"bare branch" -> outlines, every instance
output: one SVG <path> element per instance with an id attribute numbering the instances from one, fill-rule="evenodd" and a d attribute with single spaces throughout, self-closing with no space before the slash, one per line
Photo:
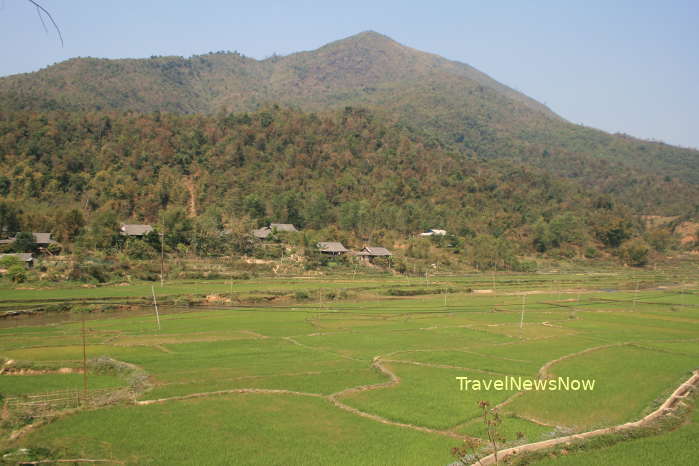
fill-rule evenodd
<path id="1" fill-rule="evenodd" d="M 64 43 L 61 31 L 57 24 L 54 20 L 50 12 L 34 0 L 27 0 L 36 7 L 39 16 L 45 31 L 47 31 L 46 25 L 44 21 L 42 13 L 46 15 L 49 19 L 56 30 L 59 37 L 61 43 L 61 47 L 63 47 Z"/>

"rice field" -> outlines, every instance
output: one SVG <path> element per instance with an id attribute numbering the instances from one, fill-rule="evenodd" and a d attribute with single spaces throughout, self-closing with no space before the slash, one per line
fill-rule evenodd
<path id="1" fill-rule="evenodd" d="M 19 419 L 6 412 L 0 425 L 0 453 L 11 460 L 88 458 L 109 460 L 117 464 L 308 464 L 445 465 L 455 461 L 450 452 L 465 436 L 486 437 L 477 402 L 486 400 L 503 414 L 500 430 L 509 443 L 541 440 L 568 432 L 580 432 L 636 420 L 656 408 L 699 364 L 699 276 L 692 269 L 647 271 L 612 270 L 603 272 L 415 277 L 381 276 L 281 277 L 255 280 L 170 283 L 154 289 L 164 304 L 159 309 L 160 329 L 153 308 L 144 303 L 125 305 L 128 300 L 148 300 L 151 284 L 76 289 L 0 290 L 0 308 L 9 309 L 49 302 L 85 309 L 105 300 L 125 306 L 114 312 L 60 312 L 0 319 L 0 394 L 6 399 L 65 389 L 84 390 L 83 350 L 88 360 L 87 390 L 128 390 L 130 398 L 88 409 L 54 414 L 49 423 L 41 417 Z M 681 430 L 656 437 L 634 440 L 639 447 L 618 446 L 578 453 L 541 464 L 639 464 L 619 458 L 681 442 L 698 425 L 695 414 Z M 506 380 L 544 380 L 594 380 L 594 390 L 528 390 L 515 386 L 496 388 Z M 209 305 L 174 306 L 167 299 L 186 295 L 217 296 Z M 268 296 L 267 301 L 247 305 L 242 296 Z M 10 439 L 11 435 L 32 422 L 37 426 Z M 463 389 L 459 378 L 479 383 Z"/>

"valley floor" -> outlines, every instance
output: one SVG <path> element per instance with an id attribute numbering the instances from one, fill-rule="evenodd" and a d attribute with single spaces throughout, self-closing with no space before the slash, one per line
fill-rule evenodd
<path id="1" fill-rule="evenodd" d="M 456 460 L 450 452 L 466 438 L 487 438 L 478 403 L 485 400 L 499 409 L 504 447 L 635 421 L 657 408 L 699 365 L 699 275 L 691 268 L 651 271 L 623 270 L 559 274 L 488 274 L 410 278 L 392 276 L 275 278 L 238 282 L 167 283 L 153 288 L 161 302 L 158 325 L 153 308 L 138 302 L 152 292 L 149 284 L 118 287 L 0 291 L 0 306 L 6 311 L 59 303 L 83 310 L 109 303 L 125 304 L 120 312 L 33 314 L 0 320 L 0 392 L 3 398 L 0 450 L 5 462 L 84 458 L 107 460 L 114 464 L 448 464 Z M 697 425 L 696 410 L 671 432 L 545 459 L 540 464 L 653 464 L 694 434 Z M 502 381 L 544 379 L 594 381 L 594 389 L 527 390 Z M 211 296 L 210 305 L 187 307 L 173 304 L 184 294 Z M 55 405 L 56 393 L 77 393 L 83 401 L 71 407 Z M 673 458 L 674 464 L 690 464 L 697 452 L 684 450 Z M 82 373 L 83 351 L 88 362 L 86 379 Z M 244 304 L 267 295 L 277 298 Z"/>

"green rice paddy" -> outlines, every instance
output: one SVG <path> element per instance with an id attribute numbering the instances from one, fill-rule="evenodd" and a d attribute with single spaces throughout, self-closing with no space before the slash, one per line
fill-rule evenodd
<path id="1" fill-rule="evenodd" d="M 461 444 L 460 435 L 485 436 L 477 404 L 481 399 L 499 406 L 504 419 L 500 430 L 511 442 L 519 431 L 531 443 L 565 431 L 579 432 L 635 420 L 650 412 L 699 366 L 699 276 L 690 271 L 665 271 L 506 275 L 441 276 L 427 279 L 386 276 L 367 277 L 267 278 L 261 280 L 175 283 L 155 287 L 158 296 L 278 293 L 268 304 L 221 303 L 185 309 L 163 306 L 158 330 L 152 308 L 133 306 L 115 313 L 92 313 L 86 318 L 85 350 L 89 359 L 105 357 L 135 365 L 148 375 L 147 389 L 135 390 L 133 401 L 67 414 L 12 440 L 8 436 L 19 426 L 2 423 L 0 453 L 13 455 L 19 448 L 30 448 L 50 458 L 94 458 L 134 464 L 305 464 L 446 465 L 453 461 L 449 448 Z M 82 368 L 83 338 L 80 312 L 65 312 L 57 315 L 10 318 L 0 321 L 0 357 L 12 366 L 45 371 L 31 375 L 0 375 L 0 392 L 5 398 L 83 387 L 83 374 L 60 374 L 56 368 Z M 150 283 L 89 289 L 0 290 L 0 307 L 42 302 L 90 305 L 90 300 L 148 298 Z M 620 444 L 610 448 L 580 453 L 541 464 L 637 464 L 619 459 L 641 450 L 649 452 L 692 435 L 698 422 L 695 414 L 687 426 L 666 435 Z M 596 381 L 594 390 L 524 391 L 513 389 L 461 390 L 457 376 L 490 383 L 510 377 L 534 379 L 541 375 Z M 127 374 L 89 372 L 88 389 L 124 388 L 132 383 Z M 293 300 L 296 291 L 305 291 L 312 299 Z M 407 297 L 387 292 L 399 287 Z M 338 289 L 352 292 L 339 300 Z"/>

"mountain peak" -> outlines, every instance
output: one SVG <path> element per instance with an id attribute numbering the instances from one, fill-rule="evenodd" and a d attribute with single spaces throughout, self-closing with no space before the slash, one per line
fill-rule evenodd
<path id="1" fill-rule="evenodd" d="M 372 48 L 379 48 L 401 46 L 397 41 L 387 36 L 371 30 L 367 30 L 336 41 L 327 45 L 356 44 Z"/>

